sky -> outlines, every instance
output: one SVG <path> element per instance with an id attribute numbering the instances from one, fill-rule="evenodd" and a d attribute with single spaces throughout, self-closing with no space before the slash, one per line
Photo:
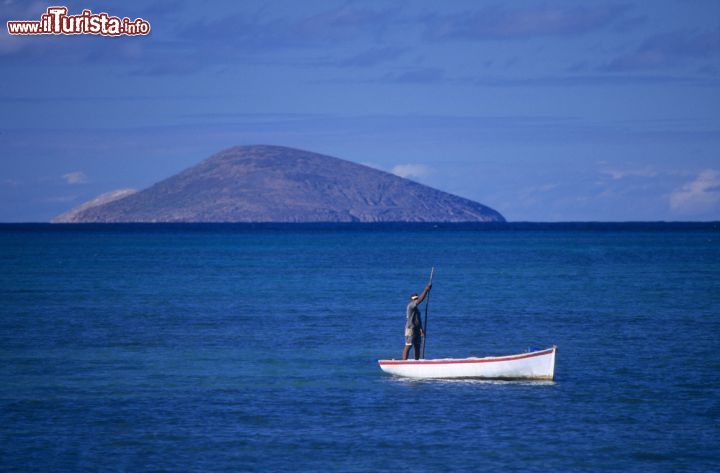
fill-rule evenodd
<path id="1" fill-rule="evenodd" d="M 716 1 L 411 1 L 229 1 L 225 2 L 153 1 L 66 2 L 70 15 L 86 9 L 150 21 L 150 36 L 9 36 L 5 25 L 8 20 L 37 20 L 52 2 L 0 0 L 0 222 L 44 221 L 102 193 L 121 188 L 145 188 L 226 148 L 246 144 L 271 144 L 301 148 L 372 166 L 489 205 L 511 221 L 677 221 L 720 220 L 720 3 Z"/>

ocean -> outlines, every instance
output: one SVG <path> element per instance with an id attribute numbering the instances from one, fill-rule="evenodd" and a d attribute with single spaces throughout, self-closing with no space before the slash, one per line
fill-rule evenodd
<path id="1" fill-rule="evenodd" d="M 514 223 L 485 225 L 80 225 L 4 224 L 0 232 L 0 472 L 155 471 L 415 471 L 639 471 L 704 472 L 720 470 L 720 223 L 642 223 L 546 224 Z M 392 378 L 379 370 L 377 359 L 401 357 L 405 308 L 410 293 L 422 290 L 434 265 L 435 276 L 429 304 L 427 358 L 513 354 L 557 344 L 556 379 L 552 382 L 414 381 Z"/>

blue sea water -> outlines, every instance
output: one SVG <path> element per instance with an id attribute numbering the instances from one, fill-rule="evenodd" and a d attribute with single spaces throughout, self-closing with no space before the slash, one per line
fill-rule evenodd
<path id="1" fill-rule="evenodd" d="M 720 471 L 720 226 L 716 224 L 657 224 L 373 225 L 0 225 L 0 471 L 622 471 Z M 431 266 L 437 268 L 429 309 L 427 357 L 461 357 L 513 353 L 558 344 L 555 382 L 406 381 L 381 373 L 375 360 L 401 356 L 405 307 L 409 293 L 423 289 Z"/>

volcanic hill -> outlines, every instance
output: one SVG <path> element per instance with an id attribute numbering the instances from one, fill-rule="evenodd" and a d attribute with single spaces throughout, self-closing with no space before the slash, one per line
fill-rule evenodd
<path id="1" fill-rule="evenodd" d="M 482 204 L 435 189 L 389 173 L 337 158 L 286 147 L 261 145 L 230 147 L 175 175 L 137 192 L 125 190 L 103 195 L 112 197 L 110 201 L 101 198 L 88 202 L 53 219 L 53 223 L 187 222 L 505 222 L 500 213 Z"/>

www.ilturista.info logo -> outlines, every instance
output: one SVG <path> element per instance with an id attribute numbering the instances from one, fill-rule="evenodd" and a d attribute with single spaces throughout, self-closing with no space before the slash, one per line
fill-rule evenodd
<path id="1" fill-rule="evenodd" d="M 141 18 L 133 20 L 110 15 L 104 12 L 100 13 L 95 13 L 85 8 L 80 15 L 68 15 L 68 8 L 63 6 L 53 6 L 48 8 L 39 21 L 7 21 L 7 28 L 10 35 L 70 35 L 87 34 L 107 36 L 122 36 L 149 35 L 151 28 L 149 22 Z"/>

